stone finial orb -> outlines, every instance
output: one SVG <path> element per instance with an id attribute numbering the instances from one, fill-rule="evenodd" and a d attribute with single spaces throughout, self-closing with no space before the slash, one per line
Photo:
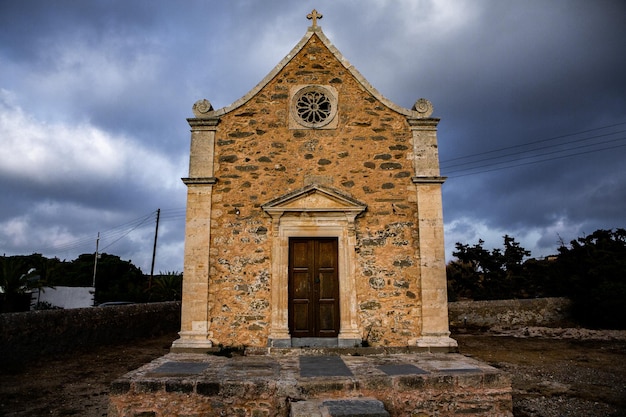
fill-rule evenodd
<path id="1" fill-rule="evenodd" d="M 195 102 L 192 108 L 194 115 L 199 118 L 200 118 L 207 115 L 205 114 L 213 110 L 213 107 L 209 100 L 205 99 L 202 99 Z"/>
<path id="2" fill-rule="evenodd" d="M 413 110 L 417 112 L 421 118 L 427 118 L 431 116 L 433 112 L 434 108 L 431 102 L 428 100 L 424 98 L 419 98 L 415 103 L 413 107 Z"/>

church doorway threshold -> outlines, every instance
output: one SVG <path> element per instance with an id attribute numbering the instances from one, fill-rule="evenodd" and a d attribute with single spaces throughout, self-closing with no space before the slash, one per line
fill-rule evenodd
<path id="1" fill-rule="evenodd" d="M 338 338 L 322 337 L 306 337 L 302 338 L 291 338 L 291 347 L 305 348 L 308 347 L 339 347 Z"/>

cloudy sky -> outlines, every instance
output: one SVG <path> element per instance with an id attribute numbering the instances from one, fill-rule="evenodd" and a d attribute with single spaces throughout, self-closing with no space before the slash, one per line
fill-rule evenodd
<path id="1" fill-rule="evenodd" d="M 537 258 L 555 252 L 560 239 L 567 241 L 600 229 L 626 226 L 626 1 L 533 0 L 529 1 L 328 0 L 130 1 L 29 0 L 0 2 L 0 255 L 40 253 L 70 260 L 82 253 L 93 253 L 100 232 L 99 250 L 121 256 L 149 272 L 157 208 L 161 209 L 155 271 L 182 271 L 185 188 L 179 178 L 187 176 L 191 107 L 197 99 L 208 98 L 217 109 L 233 103 L 257 84 L 300 41 L 310 23 L 305 17 L 314 7 L 325 17 L 318 23 L 335 46 L 384 96 L 407 108 L 423 96 L 435 105 L 434 117 L 440 117 L 439 139 L 442 174 L 449 177 L 443 188 L 447 255 L 457 242 L 475 244 L 482 237 L 487 248 L 501 247 L 503 234 L 512 235 Z"/>

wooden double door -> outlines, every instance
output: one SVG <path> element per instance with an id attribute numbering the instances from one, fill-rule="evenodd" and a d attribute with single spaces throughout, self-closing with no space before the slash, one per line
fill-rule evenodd
<path id="1" fill-rule="evenodd" d="M 338 243 L 337 238 L 297 238 L 289 238 L 289 329 L 292 337 L 298 338 L 313 337 L 338 337 L 340 318 L 339 313 L 338 258 Z"/>

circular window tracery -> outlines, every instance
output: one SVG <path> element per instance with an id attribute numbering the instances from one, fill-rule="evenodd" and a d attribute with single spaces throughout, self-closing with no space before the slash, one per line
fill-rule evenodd
<path id="1" fill-rule="evenodd" d="M 332 121 L 336 113 L 336 100 L 333 94 L 322 86 L 309 86 L 303 88 L 296 93 L 292 101 L 292 113 L 297 122 L 306 127 L 317 128 L 325 126 Z"/>
<path id="2" fill-rule="evenodd" d="M 332 107 L 330 100 L 323 93 L 315 91 L 308 91 L 299 98 L 296 103 L 296 110 L 299 117 L 303 120 L 309 123 L 320 123 L 327 119 L 330 115 Z"/>

